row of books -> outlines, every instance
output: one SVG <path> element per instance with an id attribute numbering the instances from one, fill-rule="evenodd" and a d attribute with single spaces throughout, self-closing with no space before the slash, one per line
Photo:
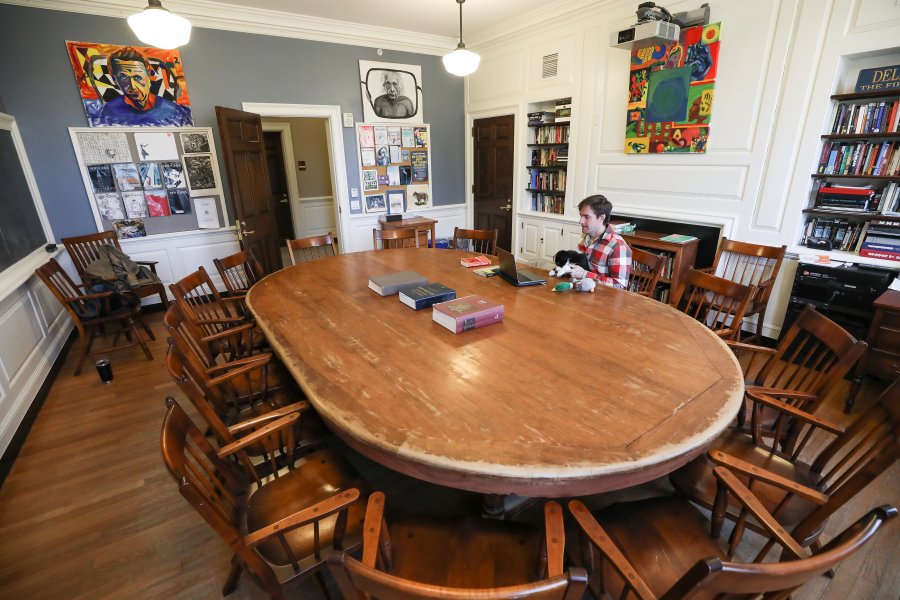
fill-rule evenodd
<path id="1" fill-rule="evenodd" d="M 855 134 L 884 133 L 897 132 L 900 125 L 900 100 L 894 99 L 879 102 L 875 101 L 867 103 L 857 104 L 842 103 L 836 106 L 831 133 L 836 135 Z"/>
<path id="2" fill-rule="evenodd" d="M 819 217 L 808 221 L 803 237 L 802 244 L 812 247 L 823 249 L 830 249 L 857 253 L 865 237 L 867 222 L 850 222 L 844 219 Z"/>
<path id="3" fill-rule="evenodd" d="M 860 256 L 900 261 L 900 222 L 884 220 L 872 220 L 867 223 L 864 240 L 859 251 Z"/>
<path id="4" fill-rule="evenodd" d="M 553 171 L 544 171 L 530 170 L 530 177 L 528 187 L 535 190 L 558 191 L 565 191 L 566 187 L 567 174 L 565 170 Z"/>
<path id="5" fill-rule="evenodd" d="M 527 114 L 528 121 L 528 125 L 535 126 L 552 123 L 555 121 L 555 113 L 547 111 L 538 111 Z"/>
<path id="6" fill-rule="evenodd" d="M 558 120 L 567 120 L 571 118 L 571 98 L 564 98 L 556 101 L 555 110 L 555 118 Z"/>
<path id="7" fill-rule="evenodd" d="M 538 212 L 557 214 L 564 214 L 565 210 L 565 196 L 551 195 L 535 192 L 531 198 L 531 210 Z"/>
<path id="8" fill-rule="evenodd" d="M 569 134 L 570 126 L 567 124 L 551 125 L 534 128 L 530 130 L 530 144 L 560 144 L 569 142 Z"/>
<path id="9" fill-rule="evenodd" d="M 536 148 L 532 149 L 530 166 L 539 167 L 562 166 L 566 166 L 568 158 L 568 147 L 553 147 L 551 148 Z"/>
<path id="10" fill-rule="evenodd" d="M 661 257 L 665 260 L 663 271 L 661 274 L 661 278 L 670 279 L 672 278 L 675 262 L 675 254 L 671 252 L 661 251 L 648 248 L 640 248 Z"/>
<path id="11" fill-rule="evenodd" d="M 896 141 L 872 142 L 868 141 L 846 142 L 833 142 L 829 140 L 823 146 L 818 167 L 818 173 L 822 174 L 872 176 L 896 176 L 900 171 L 900 142 Z"/>
<path id="12" fill-rule="evenodd" d="M 900 208 L 900 185 L 896 182 L 891 182 L 882 189 L 836 186 L 823 186 L 816 192 L 815 208 L 821 210 L 830 210 L 884 214 L 895 214 Z"/>
<path id="13" fill-rule="evenodd" d="M 456 291 L 438 282 L 430 282 L 415 271 L 405 271 L 373 276 L 369 279 L 368 287 L 382 296 L 398 295 L 400 302 L 417 311 L 432 307 L 432 320 L 454 333 L 460 333 L 503 321 L 504 315 L 504 305 L 477 295 L 471 295 L 461 298 L 456 298 Z"/>

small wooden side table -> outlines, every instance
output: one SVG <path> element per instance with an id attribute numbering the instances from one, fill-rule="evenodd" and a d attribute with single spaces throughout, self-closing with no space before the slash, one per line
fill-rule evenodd
<path id="1" fill-rule="evenodd" d="M 891 382 L 900 376 L 900 291 L 887 290 L 873 302 L 875 311 L 866 340 L 869 346 L 867 353 L 861 359 L 857 368 L 857 377 L 845 406 L 845 412 L 849 413 L 852 408 L 859 385 L 859 380 L 863 374 L 868 374 Z"/>
<path id="2" fill-rule="evenodd" d="M 428 247 L 428 234 L 425 230 L 430 230 L 431 242 L 434 247 L 435 240 L 435 227 L 437 220 L 427 218 L 419 216 L 389 222 L 382 216 L 379 220 L 382 230 L 405 228 L 416 228 L 419 232 L 419 247 Z"/>

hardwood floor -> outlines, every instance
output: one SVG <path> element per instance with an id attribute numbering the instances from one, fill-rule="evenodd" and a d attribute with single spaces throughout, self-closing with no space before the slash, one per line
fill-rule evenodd
<path id="1" fill-rule="evenodd" d="M 164 598 L 168 600 L 219 598 L 232 554 L 224 543 L 180 496 L 159 455 L 159 433 L 166 395 L 182 398 L 164 370 L 165 338 L 159 312 L 147 319 L 158 339 L 150 344 L 155 360 L 149 363 L 137 349 L 110 355 L 115 379 L 104 386 L 92 369 L 85 368 L 82 377 L 72 377 L 72 356 L 67 358 L 0 492 L 0 599 Z M 900 593 L 900 524 L 893 522 L 862 552 L 841 564 L 833 579 L 819 578 L 793 596 L 800 599 L 845 600 L 896 599 Z M 430 507 L 429 513 L 455 514 L 480 508 L 480 496 L 425 484 L 392 472 L 351 453 L 351 459 L 375 488 L 388 494 L 389 517 Z M 876 504 L 900 504 L 900 464 L 896 464 L 832 520 L 827 531 L 834 532 Z M 231 599 L 259 599 L 267 596 L 245 575 Z M 837 390 L 825 416 L 847 422 L 839 409 L 843 390 Z M 857 407 L 857 415 L 881 388 L 868 381 Z M 314 584 L 298 589 L 297 598 L 320 598 Z M 536 507 L 521 515 L 528 520 L 536 518 Z M 593 502 L 608 502 L 610 497 L 594 497 Z M 627 493 L 641 494 L 655 485 Z M 654 487 L 666 488 L 663 480 Z"/>

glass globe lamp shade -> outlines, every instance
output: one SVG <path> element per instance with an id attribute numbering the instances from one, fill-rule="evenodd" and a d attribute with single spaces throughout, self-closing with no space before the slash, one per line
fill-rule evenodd
<path id="1" fill-rule="evenodd" d="M 173 49 L 183 45 L 189 41 L 192 24 L 187 19 L 174 14 L 163 8 L 159 2 L 151 0 L 149 7 L 128 17 L 127 22 L 141 42 L 162 49 Z"/>
<path id="2" fill-rule="evenodd" d="M 468 50 L 461 45 L 454 51 L 444 56 L 442 60 L 446 70 L 450 73 L 459 76 L 466 76 L 477 70 L 480 62 L 480 55 Z"/>

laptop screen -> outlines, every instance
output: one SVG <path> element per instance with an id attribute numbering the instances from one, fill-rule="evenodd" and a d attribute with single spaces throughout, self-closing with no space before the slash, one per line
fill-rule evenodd
<path id="1" fill-rule="evenodd" d="M 500 270 L 505 275 L 514 280 L 518 280 L 518 274 L 514 256 L 510 253 L 501 248 L 497 248 L 497 253 L 499 258 Z"/>

